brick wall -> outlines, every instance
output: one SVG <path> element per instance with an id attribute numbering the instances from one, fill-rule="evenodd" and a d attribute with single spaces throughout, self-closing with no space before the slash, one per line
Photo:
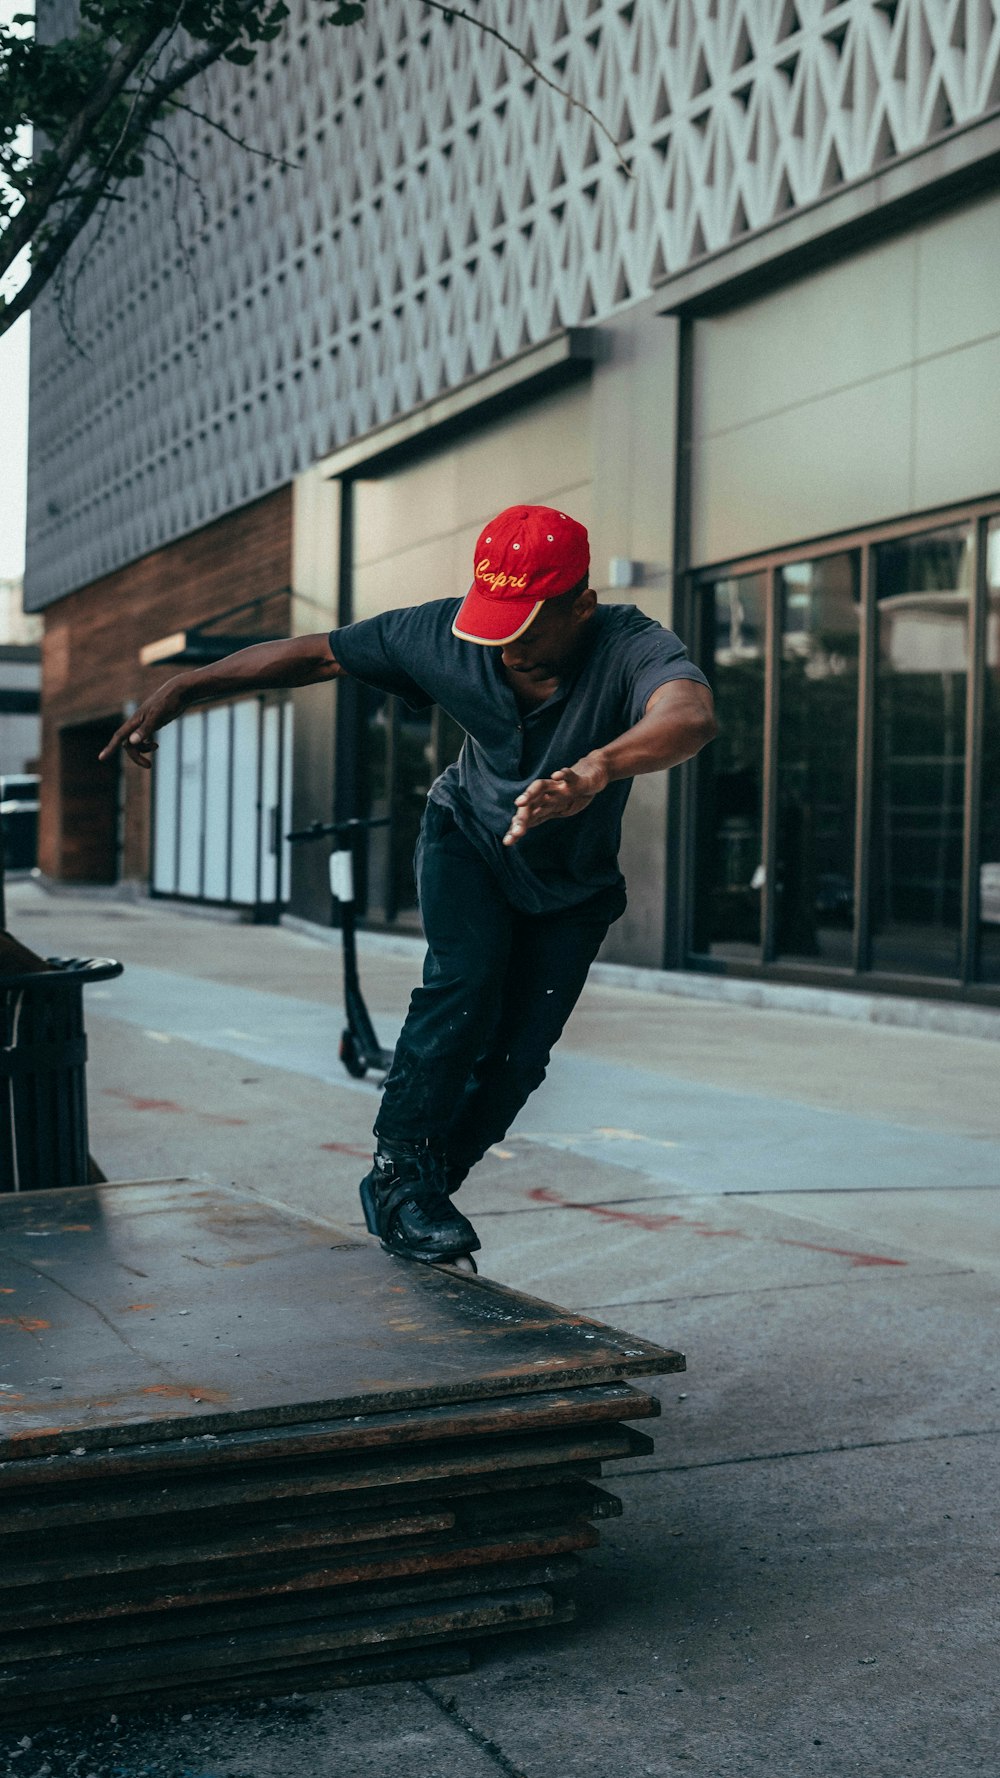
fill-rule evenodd
<path id="1" fill-rule="evenodd" d="M 266 603 L 217 627 L 217 634 L 288 634 L 291 569 L 291 486 L 286 487 L 63 598 L 45 612 L 42 697 L 43 724 L 42 787 L 39 863 L 46 874 L 77 880 L 110 880 L 106 838 L 108 810 L 118 795 L 118 767 L 99 765 L 95 755 L 103 739 L 119 724 L 128 702 L 139 702 L 177 669 L 162 665 L 144 669 L 138 661 L 141 646 L 204 621 L 234 606 L 259 597 Z M 145 880 L 148 873 L 150 775 L 124 760 L 121 876 Z"/>

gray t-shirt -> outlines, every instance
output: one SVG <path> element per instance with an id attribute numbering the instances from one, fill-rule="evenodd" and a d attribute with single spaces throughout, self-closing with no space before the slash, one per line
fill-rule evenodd
<path id="1" fill-rule="evenodd" d="M 414 710 L 438 703 L 466 732 L 460 756 L 432 785 L 429 798 L 450 808 L 460 830 L 491 866 L 512 906 L 527 914 L 551 913 L 622 881 L 617 859 L 622 815 L 633 780 L 612 782 L 579 815 L 550 821 L 528 831 L 513 847 L 503 846 L 517 796 L 533 782 L 609 743 L 640 720 L 651 693 L 667 681 L 682 678 L 708 684 L 676 635 L 629 604 L 598 606 L 585 629 L 585 646 L 570 675 L 545 703 L 523 714 L 503 673 L 500 650 L 456 638 L 451 627 L 461 600 L 445 599 L 379 614 L 330 632 L 333 656 L 353 678 L 401 698 Z"/>

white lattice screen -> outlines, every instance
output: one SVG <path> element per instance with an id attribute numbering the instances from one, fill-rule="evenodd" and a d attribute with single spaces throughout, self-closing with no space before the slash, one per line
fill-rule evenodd
<path id="1" fill-rule="evenodd" d="M 283 173 L 186 115 L 169 126 L 172 148 L 199 175 L 208 222 L 192 189 L 152 162 L 93 246 L 79 289 L 78 336 L 90 357 L 71 353 L 49 302 L 34 314 L 27 596 L 37 606 L 280 485 L 322 454 L 565 326 L 596 322 L 649 291 L 656 280 L 997 106 L 1000 101 L 1000 0 L 531 0 L 482 0 L 482 12 L 607 121 L 635 170 L 629 180 L 588 120 L 555 97 L 497 43 L 457 20 L 449 25 L 413 0 L 382 0 L 365 26 L 348 32 L 319 27 L 311 0 L 292 0 L 292 20 L 251 69 L 214 69 L 197 100 L 254 143 L 299 164 Z"/>

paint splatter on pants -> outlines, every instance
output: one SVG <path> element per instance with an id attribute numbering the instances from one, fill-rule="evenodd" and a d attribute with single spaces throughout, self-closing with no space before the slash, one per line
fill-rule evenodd
<path id="1" fill-rule="evenodd" d="M 624 910 L 627 901 L 621 886 L 604 889 L 576 906 L 545 915 L 524 915 L 510 905 L 490 869 L 442 806 L 429 804 L 417 857 L 418 892 L 427 945 L 422 985 L 414 990 L 374 1129 L 380 1139 L 428 1140 L 461 1175 L 506 1134 L 518 1112 L 545 1075 L 550 1053 L 581 992 L 589 969 L 611 924 Z"/>

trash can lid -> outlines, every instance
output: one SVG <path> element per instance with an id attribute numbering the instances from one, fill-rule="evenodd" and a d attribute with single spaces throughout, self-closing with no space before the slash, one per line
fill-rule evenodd
<path id="1" fill-rule="evenodd" d="M 123 973 L 123 963 L 109 958 L 75 958 L 49 957 L 44 960 L 48 966 L 45 970 L 5 974 L 0 972 L 0 990 L 28 988 L 50 991 L 80 987 L 115 977 Z"/>

